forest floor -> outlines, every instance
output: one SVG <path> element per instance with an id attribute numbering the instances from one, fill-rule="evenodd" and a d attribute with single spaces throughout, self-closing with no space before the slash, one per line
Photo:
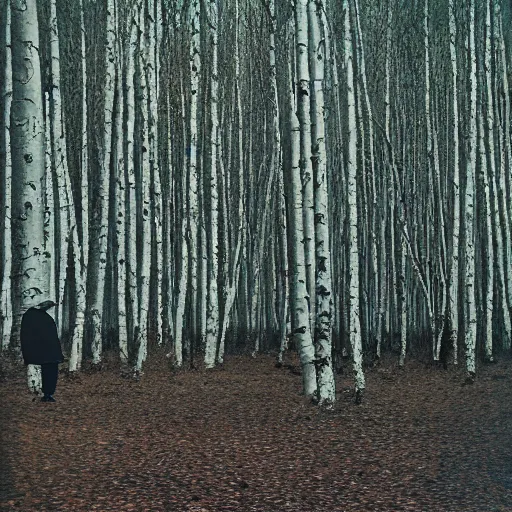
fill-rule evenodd
<path id="1" fill-rule="evenodd" d="M 74 381 L 61 372 L 53 404 L 34 401 L 27 390 L 24 367 L 18 369 L 13 377 L 0 383 L 0 511 L 100 511 L 201 512 L 222 511 L 313 512 L 372 511 L 483 512 L 512 511 L 512 363 L 509 359 L 490 366 L 479 366 L 475 384 L 465 386 L 463 369 L 447 370 L 409 360 L 404 370 L 398 370 L 395 357 L 366 372 L 367 388 L 362 405 L 354 405 L 350 366 L 337 379 L 337 402 L 333 411 L 320 410 L 300 395 L 301 383 L 296 356 L 289 365 L 277 369 L 271 356 L 246 357 L 230 356 L 220 369 L 171 372 L 162 353 L 156 351 L 139 381 L 123 378 L 113 362 L 106 361 L 101 372 L 84 372 Z"/>

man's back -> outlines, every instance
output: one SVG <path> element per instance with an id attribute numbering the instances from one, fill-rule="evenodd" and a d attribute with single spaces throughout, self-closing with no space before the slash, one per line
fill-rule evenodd
<path id="1" fill-rule="evenodd" d="M 45 311 L 34 308 L 29 308 L 22 317 L 20 335 L 22 352 L 25 364 L 29 364 L 60 363 L 64 360 L 55 323 L 52 317 Z"/>

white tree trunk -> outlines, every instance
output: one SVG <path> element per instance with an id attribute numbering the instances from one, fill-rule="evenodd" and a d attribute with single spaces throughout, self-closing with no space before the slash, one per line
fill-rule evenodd
<path id="1" fill-rule="evenodd" d="M 39 33 L 36 4 L 35 0 L 11 4 L 12 77 L 11 134 L 12 180 L 12 238 L 13 338 L 18 344 L 21 319 L 26 310 L 44 300 L 50 299 L 50 271 L 49 264 L 51 255 L 45 250 L 44 231 L 44 191 L 42 187 L 45 175 L 45 157 L 44 148 L 45 138 L 39 50 Z M 28 383 L 30 391 L 39 392 L 41 387 L 39 368 L 28 365 Z"/>
<path id="2" fill-rule="evenodd" d="M 83 0 L 79 0 L 80 8 L 81 32 L 81 51 L 82 73 L 82 136 L 81 159 L 81 235 L 82 262 L 83 268 L 82 275 L 82 279 L 84 283 L 86 282 L 88 261 L 89 245 L 89 191 L 88 168 L 88 146 L 87 123 L 88 116 L 87 99 L 87 77 L 86 54 L 84 11 Z"/>
<path id="3" fill-rule="evenodd" d="M 143 40 L 141 35 L 140 62 L 140 84 L 142 144 L 141 166 L 142 182 L 142 224 L 140 272 L 138 276 L 140 295 L 138 317 L 138 332 L 134 343 L 138 351 L 134 371 L 137 375 L 142 373 L 142 366 L 147 356 L 148 332 L 149 302 L 151 259 L 151 242 L 150 187 L 151 174 L 149 130 L 149 84 L 147 78 L 149 63 L 149 50 L 147 42 Z M 146 36 L 146 20 L 145 4 L 141 1 L 139 15 L 140 33 Z"/>
<path id="4" fill-rule="evenodd" d="M 500 74 L 502 93 L 496 92 L 495 106 L 498 110 L 498 145 L 500 149 L 499 170 L 499 186 L 497 199 L 500 205 L 502 219 L 503 241 L 504 272 L 505 290 L 507 295 L 508 317 L 512 308 L 512 245 L 510 224 L 511 220 L 510 207 L 510 198 L 505 189 L 510 182 L 511 135 L 510 128 L 510 112 L 508 79 L 506 69 L 506 58 L 502 26 L 502 15 L 501 2 L 497 0 L 494 3 L 494 22 L 495 38 L 497 49 L 495 74 Z M 510 350 L 512 340 L 510 336 L 505 336 L 503 342 L 503 349 Z"/>
<path id="5" fill-rule="evenodd" d="M 309 297 L 306 285 L 306 273 L 303 240 L 304 235 L 303 226 L 303 200 L 302 195 L 301 164 L 300 123 L 295 111 L 297 106 L 293 99 L 294 95 L 291 90 L 289 94 L 291 106 L 290 112 L 291 140 L 290 214 L 291 220 L 292 258 L 293 262 L 292 275 L 291 312 L 293 316 L 293 331 L 302 367 L 303 387 L 303 393 L 307 396 L 315 396 L 317 392 L 316 372 L 314 364 L 314 348 L 310 330 Z M 302 1 L 296 4 L 295 11 L 295 20 L 296 26 L 302 25 L 302 31 L 307 30 L 306 4 Z M 300 95 L 300 84 L 297 82 L 296 93 Z"/>
<path id="6" fill-rule="evenodd" d="M 122 80 L 123 74 L 122 58 L 123 52 L 121 37 L 117 45 L 117 57 L 116 62 L 118 71 L 116 116 L 115 120 L 116 132 L 116 156 L 115 160 L 116 168 L 116 213 L 115 217 L 117 244 L 117 293 L 118 321 L 119 353 L 121 364 L 128 364 L 128 335 L 126 299 L 127 266 L 126 255 L 126 183 L 125 160 L 123 143 L 124 139 L 123 122 L 123 115 L 125 111 L 125 105 Z M 119 8 L 116 4 L 116 11 L 118 34 L 122 34 L 120 23 Z"/>
<path id="7" fill-rule="evenodd" d="M 12 172 L 11 141 L 10 142 L 11 122 L 12 90 L 13 86 L 11 43 L 11 11 L 10 0 L 6 1 L 5 37 L 4 88 L 2 96 L 4 100 L 4 118 L 3 122 L 5 146 L 5 164 L 3 188 L 4 192 L 3 204 L 4 212 L 2 229 L 3 235 L 3 251 L 1 291 L 0 302 L 1 331 L 0 348 L 2 352 L 10 346 L 10 339 L 13 322 L 13 317 L 11 297 L 11 272 L 12 262 L 11 239 L 11 194 Z"/>
<path id="8" fill-rule="evenodd" d="M 469 127 L 468 156 L 466 167 L 465 216 L 465 238 L 466 280 L 465 284 L 466 318 L 465 327 L 466 369 L 470 378 L 474 378 L 475 374 L 476 319 L 475 292 L 475 266 L 474 203 L 476 199 L 475 188 L 475 179 L 476 145 L 476 97 L 477 93 L 476 72 L 475 27 L 475 0 L 470 0 L 469 13 L 469 63 L 470 67 L 469 80 L 470 97 L 469 102 Z"/>
<path id="9" fill-rule="evenodd" d="M 323 7 L 321 2 L 310 1 L 308 11 L 310 46 L 313 52 L 310 61 L 313 87 L 311 93 L 312 142 L 313 152 L 312 157 L 315 179 L 314 188 L 315 192 L 314 203 L 316 262 L 316 310 L 315 341 L 315 352 L 319 405 L 332 406 L 335 400 L 335 384 L 332 366 L 332 343 L 331 345 L 333 296 L 329 229 L 328 191 L 327 174 L 327 161 L 325 141 L 324 96 L 323 88 L 324 82 L 325 41 L 322 33 L 324 29 L 320 12 Z"/>
<path id="10" fill-rule="evenodd" d="M 454 199 L 453 206 L 453 227 L 451 265 L 448 287 L 449 291 L 448 326 L 452 348 L 454 364 L 457 364 L 458 317 L 459 305 L 458 295 L 459 273 L 459 245 L 460 223 L 460 196 L 459 173 L 459 154 L 458 97 L 458 72 L 456 48 L 456 27 L 454 7 L 454 0 L 449 0 L 449 29 L 451 70 L 452 82 L 452 107 L 453 107 L 451 128 L 453 140 L 452 146 L 453 150 L 453 195 Z"/>
<path id="11" fill-rule="evenodd" d="M 353 70 L 353 54 L 350 24 L 350 12 L 347 0 L 343 1 L 345 25 L 345 62 L 347 78 L 348 134 L 348 180 L 349 252 L 350 256 L 349 269 L 349 291 L 350 339 L 353 355 L 353 362 L 355 382 L 356 401 L 360 403 L 365 387 L 365 379 L 362 366 L 362 350 L 361 329 L 359 309 L 359 266 L 357 196 L 357 164 L 356 147 L 357 141 Z"/>
<path id="12" fill-rule="evenodd" d="M 494 103 L 492 89 L 491 66 L 491 1 L 486 2 L 484 63 L 485 83 L 485 90 L 484 97 L 487 103 L 485 122 L 486 131 L 482 126 L 483 120 L 479 123 L 479 145 L 481 153 L 481 172 L 483 176 L 487 233 L 487 292 L 484 304 L 486 312 L 486 339 L 484 344 L 487 359 L 492 362 L 492 330 L 494 267 L 493 224 L 492 220 L 494 212 L 497 229 L 496 235 L 498 291 L 501 295 L 501 299 L 504 327 L 504 338 L 511 339 L 511 322 L 505 294 L 505 288 L 503 270 L 503 260 L 499 211 L 497 193 L 495 188 L 494 193 L 495 210 L 493 213 L 490 198 L 490 185 L 495 186 L 494 180 L 496 175 L 494 145 Z M 488 144 L 485 144 L 485 133 L 487 133 Z M 482 118 L 482 111 L 479 118 Z"/>
<path id="13" fill-rule="evenodd" d="M 183 346 L 182 342 L 183 334 L 183 327 L 188 284 L 189 262 L 189 258 L 187 221 L 189 212 L 187 207 L 190 190 L 187 189 L 187 172 L 186 159 L 184 158 L 184 163 L 182 171 L 182 200 L 183 204 L 181 230 L 181 254 L 180 275 L 178 289 L 178 294 L 175 319 L 174 324 L 174 365 L 179 368 L 182 366 L 183 352 Z M 182 131 L 185 146 L 186 134 L 185 102 L 183 86 L 183 82 L 180 82 L 182 113 Z"/>
<path id="14" fill-rule="evenodd" d="M 480 172 L 484 195 L 484 202 L 482 216 L 486 216 L 484 220 L 486 228 L 485 237 L 483 236 L 485 260 L 484 266 L 486 270 L 486 284 L 485 295 L 483 298 L 483 306 L 485 314 L 484 348 L 485 354 L 485 359 L 488 363 L 493 361 L 492 327 L 493 313 L 494 257 L 492 234 L 491 205 L 490 200 L 489 181 L 487 171 L 487 165 L 485 147 L 485 141 L 483 125 L 483 116 L 480 108 L 478 114 L 478 134 L 480 161 Z"/>
<path id="15" fill-rule="evenodd" d="M 314 333 L 315 325 L 315 273 L 314 199 L 313 180 L 313 171 L 311 157 L 311 130 L 310 107 L 310 76 L 308 63 L 309 59 L 308 40 L 308 30 L 307 7 L 309 0 L 297 0 L 295 7 L 296 53 L 297 109 L 300 126 L 301 173 L 303 197 L 304 235 L 304 241 L 306 272 L 309 307 L 310 331 Z"/>
<path id="16" fill-rule="evenodd" d="M 56 203 L 54 195 L 54 176 L 52 164 L 51 145 L 51 136 L 50 115 L 45 120 L 45 161 L 44 196 L 45 219 L 44 223 L 45 233 L 45 250 L 48 254 L 50 271 L 50 278 L 49 297 L 56 297 L 56 290 L 55 267 L 53 260 L 56 250 L 56 235 L 55 231 L 56 224 L 54 221 L 56 207 Z M 45 112 L 50 112 L 50 92 L 44 92 L 45 106 Z"/>
<path id="17" fill-rule="evenodd" d="M 57 297 L 53 299 L 57 303 L 56 318 L 59 336 L 61 338 L 63 330 L 64 296 L 66 281 L 68 254 L 68 241 L 70 233 L 71 214 L 74 208 L 69 181 L 65 128 L 63 116 L 63 107 L 61 99 L 60 74 L 60 58 L 56 0 L 51 0 L 50 5 L 51 16 L 50 23 L 50 57 L 51 79 L 52 84 L 50 110 L 48 114 L 51 120 L 51 143 L 52 165 L 58 192 L 56 206 L 56 234 L 58 238 L 58 255 L 55 259 L 58 279 Z"/>
<path id="18" fill-rule="evenodd" d="M 71 336 L 71 347 L 69 361 L 69 372 L 73 373 L 80 369 L 82 360 L 82 350 L 85 325 L 86 303 L 86 291 L 89 236 L 88 228 L 89 224 L 88 161 L 87 114 L 87 85 L 84 14 L 82 0 L 79 0 L 81 27 L 81 51 L 82 73 L 82 122 L 81 145 L 81 166 L 80 185 L 81 195 L 80 208 L 81 218 L 80 229 L 76 228 L 72 233 L 73 258 L 75 262 L 74 275 L 76 291 L 75 300 L 76 314 Z"/>
<path id="19" fill-rule="evenodd" d="M 133 4 L 131 14 L 130 43 L 128 48 L 126 62 L 126 106 L 127 110 L 126 117 L 126 155 L 125 159 L 127 182 L 127 196 L 126 235 L 127 267 L 127 288 L 130 306 L 127 312 L 129 316 L 128 335 L 129 339 L 134 340 L 139 329 L 138 319 L 139 303 L 137 284 L 137 212 L 136 189 L 136 180 L 134 160 L 135 109 L 135 53 L 137 45 L 137 33 L 139 29 L 137 4 Z"/>
<path id="20" fill-rule="evenodd" d="M 115 75 L 115 37 L 116 31 L 114 15 L 114 0 L 107 0 L 107 19 L 106 23 L 107 31 L 107 40 L 105 60 L 106 64 L 105 84 L 104 88 L 105 98 L 102 153 L 100 159 L 100 171 L 98 191 L 98 209 L 94 212 L 96 217 L 95 221 L 96 234 L 93 248 L 97 256 L 97 268 L 92 269 L 93 293 L 91 299 L 89 315 L 92 321 L 91 338 L 92 361 L 94 365 L 100 364 L 102 356 L 103 328 L 103 314 L 105 295 L 104 285 L 106 272 L 107 258 L 108 236 L 109 189 L 110 181 L 110 162 L 112 150 L 112 133 Z"/>
<path id="21" fill-rule="evenodd" d="M 280 109 L 277 82 L 276 56 L 275 47 L 275 36 L 277 29 L 275 9 L 275 4 L 274 0 L 270 0 L 269 7 L 271 17 L 270 36 L 269 54 L 270 60 L 270 73 L 273 97 L 273 117 L 272 121 L 273 137 L 273 143 L 272 166 L 276 168 L 277 177 L 278 209 L 280 249 L 282 259 L 280 263 L 281 267 L 278 271 L 282 285 L 283 292 L 281 297 L 279 325 L 279 345 L 280 347 L 277 359 L 277 364 L 282 364 L 284 351 L 288 348 L 287 323 L 289 295 L 288 263 L 287 230 L 285 195 L 282 157 L 281 136 L 279 126 Z"/>
<path id="22" fill-rule="evenodd" d="M 371 274 L 373 281 L 373 289 L 374 297 L 377 299 L 380 293 L 379 284 L 378 249 L 377 239 L 378 223 L 378 215 L 375 162 L 374 148 L 373 115 L 368 89 L 366 71 L 365 52 L 363 42 L 363 37 L 360 20 L 359 5 L 358 0 L 354 2 L 358 36 L 357 39 L 360 56 L 360 63 L 359 70 L 364 92 L 364 97 L 366 109 L 368 113 L 368 134 L 369 140 L 370 162 L 369 176 L 372 207 L 371 225 L 371 247 L 369 248 L 371 255 Z M 372 301 L 373 307 L 372 332 L 376 339 L 376 344 L 380 349 L 381 343 L 382 331 L 380 327 L 380 314 L 378 302 Z M 388 26 L 390 25 L 391 17 L 391 4 L 388 5 Z M 387 53 L 388 55 L 391 43 L 389 34 L 387 37 Z"/>
<path id="23" fill-rule="evenodd" d="M 218 276 L 219 263 L 218 252 L 218 195 L 217 172 L 217 157 L 219 142 L 218 97 L 218 10 L 217 0 L 209 0 L 209 22 L 212 45 L 212 60 L 211 93 L 210 101 L 211 105 L 211 160 L 209 185 L 211 202 L 210 211 L 210 277 L 208 285 L 208 308 L 206 338 L 205 361 L 206 368 L 214 368 L 219 332 Z"/>
<path id="24" fill-rule="evenodd" d="M 159 64 L 158 60 L 159 38 L 159 31 L 162 20 L 154 16 L 157 12 L 156 6 L 160 6 L 161 0 L 148 0 L 147 33 L 147 47 L 148 54 L 146 67 L 148 90 L 148 115 L 149 157 L 153 186 L 152 197 L 152 208 L 155 237 L 154 243 L 156 259 L 156 287 L 155 291 L 156 309 L 155 313 L 156 327 L 156 340 L 159 346 L 162 341 L 162 335 L 164 316 L 162 294 L 163 270 L 163 243 L 162 220 L 162 197 L 158 145 L 158 76 Z"/>
<path id="25" fill-rule="evenodd" d="M 198 104 L 199 80 L 201 64 L 200 43 L 200 27 L 201 5 L 200 0 L 192 0 L 191 9 L 191 34 L 190 57 L 190 89 L 191 93 L 190 104 L 190 145 L 188 149 L 189 157 L 189 216 L 190 250 L 189 254 L 190 264 L 192 323 L 190 331 L 192 338 L 200 333 L 197 331 L 199 318 L 198 311 L 198 273 L 199 269 L 198 256 L 198 229 L 199 221 L 198 184 L 197 152 L 198 146 Z"/>

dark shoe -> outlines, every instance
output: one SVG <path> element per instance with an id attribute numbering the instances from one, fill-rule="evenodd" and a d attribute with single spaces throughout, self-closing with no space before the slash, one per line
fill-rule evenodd
<path id="1" fill-rule="evenodd" d="M 48 395 L 46 395 L 41 398 L 42 403 L 43 402 L 56 402 L 56 400 L 52 397 L 54 396 Z"/>

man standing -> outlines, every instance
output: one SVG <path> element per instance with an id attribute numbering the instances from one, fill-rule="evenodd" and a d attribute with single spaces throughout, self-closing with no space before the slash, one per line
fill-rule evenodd
<path id="1" fill-rule="evenodd" d="M 41 401 L 48 402 L 55 402 L 53 395 L 55 392 L 58 376 L 58 364 L 64 361 L 56 325 L 53 319 L 46 311 L 56 305 L 53 301 L 47 300 L 34 307 L 29 308 L 25 313 L 22 318 L 20 335 L 22 352 L 25 365 L 32 364 L 37 365 L 41 365 L 42 377 L 42 386 L 44 395 Z"/>

